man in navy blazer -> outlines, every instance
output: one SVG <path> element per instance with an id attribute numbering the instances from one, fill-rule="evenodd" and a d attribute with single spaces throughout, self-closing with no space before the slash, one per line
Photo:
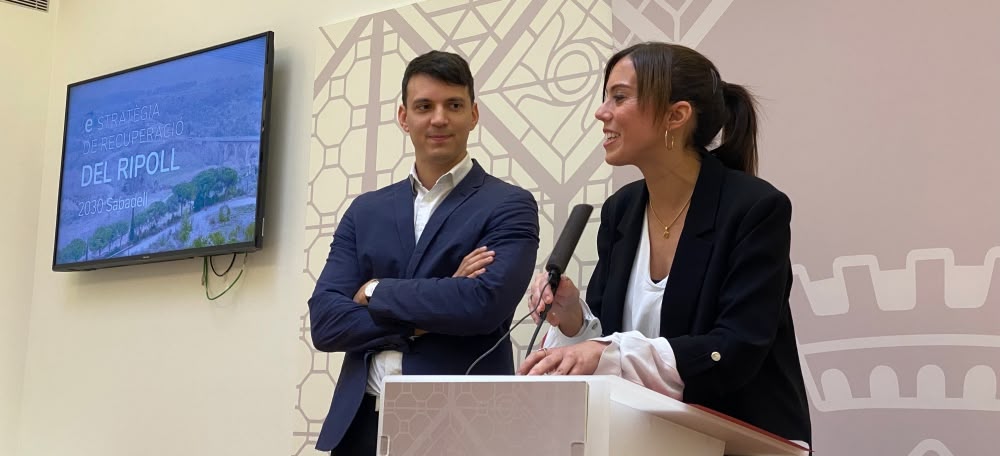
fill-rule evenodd
<path id="1" fill-rule="evenodd" d="M 375 455 L 378 420 L 377 410 L 384 376 L 394 374 L 463 374 L 473 361 L 504 336 L 531 277 L 539 241 L 537 205 L 529 192 L 490 176 L 467 153 L 468 135 L 478 122 L 478 108 L 474 101 L 472 75 L 467 63 L 455 54 L 433 51 L 413 59 L 404 72 L 398 121 L 414 145 L 415 163 L 408 179 L 358 197 L 348 208 L 337 227 L 326 264 L 309 301 L 312 341 L 317 350 L 346 353 L 328 414 L 315 448 L 332 451 L 333 455 Z M 512 345 L 504 343 L 475 367 L 473 374 L 504 375 L 514 373 Z"/>

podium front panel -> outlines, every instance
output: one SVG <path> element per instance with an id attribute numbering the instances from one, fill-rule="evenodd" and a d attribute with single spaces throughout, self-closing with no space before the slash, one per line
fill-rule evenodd
<path id="1" fill-rule="evenodd" d="M 583 456 L 587 429 L 588 384 L 582 381 L 556 384 L 527 381 L 508 381 L 499 383 L 489 382 L 456 383 L 452 382 L 386 383 L 380 417 L 378 454 L 388 456 L 420 456 L 473 455 L 524 456 L 538 454 L 557 456 Z"/>

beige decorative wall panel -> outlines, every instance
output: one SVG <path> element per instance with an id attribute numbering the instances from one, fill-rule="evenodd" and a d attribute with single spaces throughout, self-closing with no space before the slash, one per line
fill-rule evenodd
<path id="1" fill-rule="evenodd" d="M 409 59 L 435 48 L 460 54 L 470 62 L 476 83 L 475 91 L 480 111 L 480 124 L 470 136 L 469 153 L 491 174 L 530 190 L 539 202 L 541 231 L 540 263 L 545 260 L 574 203 L 601 204 L 612 192 L 611 170 L 603 161 L 601 124 L 592 115 L 600 101 L 604 63 L 611 54 L 611 9 L 608 0 L 514 1 L 444 1 L 436 0 L 375 14 L 320 29 L 317 47 L 313 139 L 310 164 L 305 273 L 311 288 L 322 270 L 339 216 L 357 195 L 406 178 L 413 161 L 412 145 L 394 118 L 400 102 L 402 74 Z M 296 455 L 313 447 L 329 403 L 342 357 L 316 352 L 309 342 L 308 314 L 301 316 L 302 374 L 296 408 L 302 420 L 296 435 Z M 584 285 L 596 261 L 595 236 L 598 217 L 596 211 L 570 267 L 571 278 Z M 516 357 L 521 360 L 532 330 L 529 322 L 513 333 Z M 526 304 L 518 310 L 518 318 L 527 311 Z"/>

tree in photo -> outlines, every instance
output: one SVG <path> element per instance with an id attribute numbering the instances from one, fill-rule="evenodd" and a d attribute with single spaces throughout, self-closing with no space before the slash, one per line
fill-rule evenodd
<path id="1" fill-rule="evenodd" d="M 212 245 L 223 245 L 226 243 L 226 239 L 223 233 L 219 231 L 215 231 L 209 235 L 209 239 Z"/>
<path id="2" fill-rule="evenodd" d="M 73 262 L 81 259 L 87 254 L 87 244 L 84 240 L 77 238 L 72 241 L 59 251 L 58 257 L 59 263 L 64 263 Z"/>
<path id="3" fill-rule="evenodd" d="M 177 239 L 183 244 L 187 242 L 193 229 L 193 225 L 191 221 L 190 215 L 185 214 L 181 221 L 180 228 L 177 234 Z"/>

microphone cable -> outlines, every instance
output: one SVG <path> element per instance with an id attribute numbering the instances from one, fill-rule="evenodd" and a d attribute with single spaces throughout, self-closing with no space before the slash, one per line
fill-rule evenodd
<path id="1" fill-rule="evenodd" d="M 540 313 L 539 321 L 528 344 L 528 349 L 526 357 L 531 353 L 537 335 L 551 308 L 551 306 L 546 306 Z M 555 293 L 559 283 L 560 275 L 555 271 L 549 271 L 548 279 L 546 285 L 543 289 L 548 288 L 553 294 L 555 300 Z M 539 296 L 539 302 L 535 307 L 532 312 L 538 310 L 538 305 L 540 302 L 542 293 L 540 291 Z"/>
<path id="2" fill-rule="evenodd" d="M 535 304 L 530 312 L 513 324 L 509 330 L 488 350 L 480 356 L 469 366 L 464 375 L 469 375 L 473 368 L 483 359 L 495 350 L 512 332 L 519 325 L 527 318 L 540 308 L 542 296 L 546 288 L 552 289 L 550 285 L 547 281 L 539 294 Z M 541 316 L 540 320 L 537 325 L 528 348 L 526 358 L 531 352 L 531 348 L 534 342 L 536 336 L 547 314 L 548 308 Z"/>

